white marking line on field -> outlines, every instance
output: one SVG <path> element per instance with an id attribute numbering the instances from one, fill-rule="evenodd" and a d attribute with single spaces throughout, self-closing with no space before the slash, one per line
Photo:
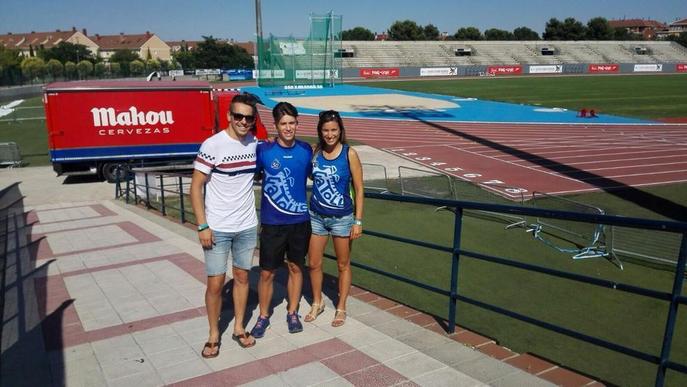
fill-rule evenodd
<path id="1" fill-rule="evenodd" d="M 528 169 L 537 173 L 543 173 L 557 178 L 561 178 L 576 182 L 580 182 L 580 179 L 571 178 L 566 176 L 562 176 L 556 173 L 552 172 L 543 171 L 532 167 L 520 165 L 516 163 L 499 159 L 491 156 L 487 156 L 477 153 L 458 148 L 451 146 L 447 146 L 450 148 L 477 156 L 486 158 L 491 159 L 500 163 L 504 163 L 512 165 L 519 168 L 523 168 Z"/>
<path id="2" fill-rule="evenodd" d="M 616 162 L 639 161 L 654 159 L 677 158 L 677 157 L 684 158 L 684 155 L 664 155 L 662 156 L 647 157 L 635 158 L 618 159 L 604 160 L 596 160 L 581 162 L 564 162 L 565 165 L 575 166 L 585 164 L 594 164 Z M 561 164 L 559 157 L 556 162 L 551 164 Z M 521 162 L 530 162 L 532 161 L 526 160 L 521 160 Z M 545 166 L 537 166 L 537 168 L 545 168 Z M 629 167 L 633 167 L 637 165 L 629 165 Z M 661 165 L 660 163 L 656 165 Z"/>
<path id="3" fill-rule="evenodd" d="M 20 99 L 21 100 L 15 100 L 5 105 L 1 106 L 0 107 L 0 117 L 7 115 L 8 115 L 13 112 L 15 107 L 21 104 L 24 100 Z"/>
<path id="4" fill-rule="evenodd" d="M 0 122 L 12 122 L 19 121 L 38 120 L 43 120 L 46 118 L 42 117 L 29 117 L 27 118 L 21 118 L 5 119 L 1 119 Z"/>

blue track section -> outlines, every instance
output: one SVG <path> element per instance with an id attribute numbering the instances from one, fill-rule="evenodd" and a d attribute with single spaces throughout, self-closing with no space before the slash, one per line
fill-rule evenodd
<path id="1" fill-rule="evenodd" d="M 192 158 L 197 154 L 200 144 L 177 144 L 173 145 L 124 146 L 118 147 L 104 147 L 50 150 L 51 162 L 78 162 L 88 160 L 127 160 L 131 159 L 174 158 Z"/>
<path id="2" fill-rule="evenodd" d="M 531 123 L 616 124 L 656 124 L 657 122 L 632 118 L 602 114 L 595 118 L 580 118 L 577 112 L 551 106 L 537 106 L 488 101 L 471 98 L 464 98 L 434 94 L 404 91 L 353 85 L 342 85 L 331 88 L 311 89 L 274 89 L 254 87 L 247 87 L 242 89 L 258 96 L 267 107 L 271 108 L 279 101 L 275 99 L 286 99 L 295 105 L 302 114 L 317 114 L 320 110 L 299 106 L 297 98 L 347 96 L 360 96 L 360 102 L 355 105 L 380 107 L 372 109 L 368 108 L 351 111 L 341 111 L 343 116 L 348 117 L 386 119 L 421 119 L 433 121 L 468 122 Z M 379 106 L 383 104 L 383 98 L 374 99 L 374 95 L 397 94 L 445 101 L 455 106 L 441 109 L 399 109 L 392 106 Z M 330 109 L 328 106 L 322 106 L 322 110 Z"/>

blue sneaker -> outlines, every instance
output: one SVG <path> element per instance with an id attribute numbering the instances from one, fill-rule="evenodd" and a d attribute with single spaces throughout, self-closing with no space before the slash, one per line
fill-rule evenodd
<path id="1" fill-rule="evenodd" d="M 259 316 L 255 325 L 251 331 L 251 335 L 256 338 L 262 338 L 270 325 L 270 323 L 269 318 L 265 317 Z"/>
<path id="2" fill-rule="evenodd" d="M 287 314 L 286 320 L 288 325 L 288 330 L 290 334 L 297 333 L 303 331 L 303 327 L 299 319 L 297 312 L 292 312 L 294 313 Z"/>

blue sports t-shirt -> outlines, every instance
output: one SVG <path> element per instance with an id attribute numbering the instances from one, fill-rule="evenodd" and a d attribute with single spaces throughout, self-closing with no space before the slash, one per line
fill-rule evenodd
<path id="1" fill-rule="evenodd" d="M 311 172 L 312 149 L 309 144 L 296 140 L 294 146 L 287 148 L 280 145 L 277 141 L 258 144 L 257 151 L 257 160 L 256 167 L 258 172 L 262 172 L 262 191 L 260 215 L 262 224 L 275 225 L 294 224 L 309 221 L 309 216 L 307 203 L 306 186 L 307 179 Z"/>
<path id="2" fill-rule="evenodd" d="M 353 213 L 353 203 L 350 194 L 349 185 L 351 181 L 351 174 L 348 157 L 349 146 L 344 143 L 340 153 L 334 160 L 326 160 L 321 151 L 315 156 L 312 162 L 313 166 L 313 190 L 310 200 L 310 207 L 312 211 L 318 214 L 326 216 L 345 216 Z"/>

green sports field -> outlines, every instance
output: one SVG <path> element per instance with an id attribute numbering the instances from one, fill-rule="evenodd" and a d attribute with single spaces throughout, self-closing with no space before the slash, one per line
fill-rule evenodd
<path id="1" fill-rule="evenodd" d="M 640 76 L 628 75 L 626 76 L 579 76 L 502 78 L 495 77 L 476 79 L 404 81 L 367 82 L 360 85 L 465 97 L 472 97 L 489 100 L 566 108 L 576 110 L 583 108 L 594 109 L 599 112 L 631 117 L 655 119 L 660 118 L 683 117 L 687 118 L 687 99 L 684 94 L 687 89 L 687 75 L 646 75 Z"/>

